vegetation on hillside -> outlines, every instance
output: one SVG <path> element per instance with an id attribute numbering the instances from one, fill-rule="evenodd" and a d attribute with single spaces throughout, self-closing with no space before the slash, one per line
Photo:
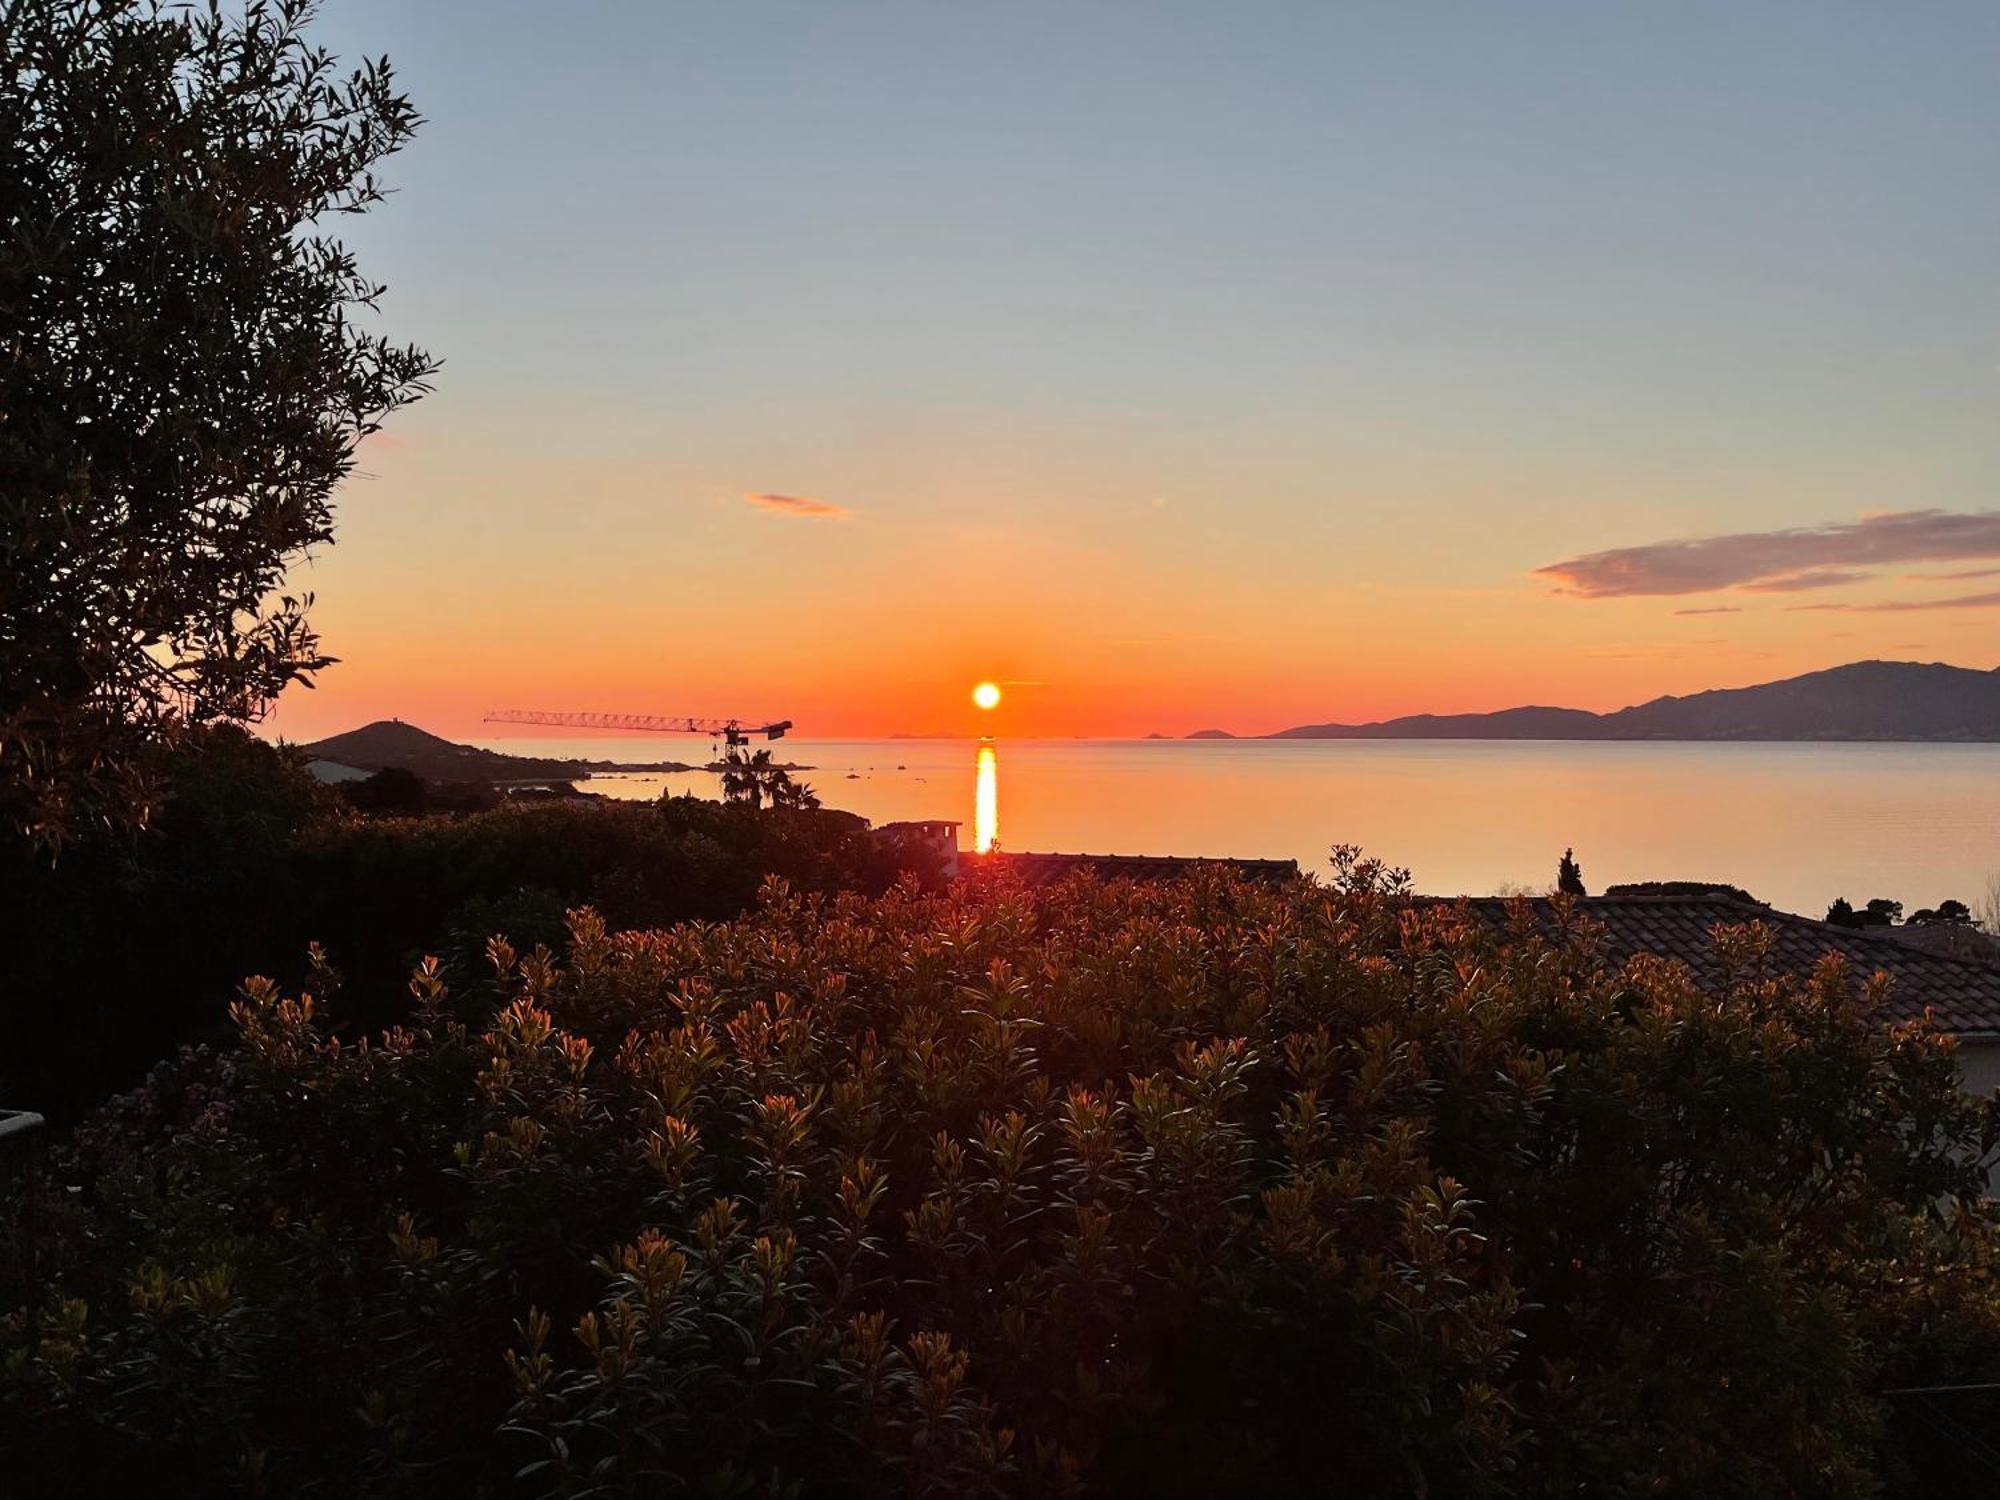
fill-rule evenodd
<path id="1" fill-rule="evenodd" d="M 253 979 L 231 1009 L 236 1045 L 184 1054 L 75 1137 L 45 1203 L 40 1344 L 17 1313 L 0 1336 L 0 1446 L 81 1486 L 438 1495 L 1864 1495 L 1911 1475 L 1886 1436 L 1884 1390 L 1958 1379 L 1995 1334 L 1994 1221 L 1981 1192 L 1994 1110 L 1959 1093 L 1948 1041 L 1877 1018 L 1872 990 L 1832 961 L 1802 980 L 1767 974 L 1761 928 L 1718 929 L 1728 988 L 1703 994 L 1677 965 L 1645 958 L 1608 973 L 1582 920 L 1564 943 L 1495 934 L 1446 906 L 1411 906 L 1396 876 L 1343 851 L 1331 887 L 1250 885 L 1208 872 L 1176 882 L 811 896 L 774 881 L 745 918 L 614 935 L 595 912 L 572 911 L 560 955 L 494 938 L 479 977 L 420 966 L 392 1023 L 365 1033 L 354 1019 L 377 1004 L 323 971 L 301 993 Z"/>

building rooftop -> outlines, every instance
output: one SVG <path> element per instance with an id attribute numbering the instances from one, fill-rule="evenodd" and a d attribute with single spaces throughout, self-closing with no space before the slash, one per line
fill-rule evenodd
<path id="1" fill-rule="evenodd" d="M 1579 900 L 1575 909 L 1603 928 L 1602 952 L 1615 965 L 1641 952 L 1684 962 L 1706 986 L 1723 981 L 1712 935 L 1716 926 L 1761 922 L 1772 932 L 1772 962 L 1779 970 L 1805 975 L 1829 952 L 1842 953 L 1858 976 L 1886 973 L 1890 981 L 1887 1005 L 1896 1016 L 1914 1018 L 1929 1010 L 1940 1029 L 1958 1034 L 2000 1036 L 2000 965 L 1928 951 L 1892 934 L 1890 929 L 1852 929 L 1777 910 L 1746 896 L 1720 887 L 1671 887 L 1612 892 Z M 1517 905 L 1524 905 L 1543 933 L 1553 933 L 1559 920 L 1550 898 L 1460 898 L 1473 915 L 1501 930 L 1510 929 Z"/>
<path id="2" fill-rule="evenodd" d="M 322 784 L 334 784 L 368 779 L 373 773 L 369 771 L 322 758 L 306 761 L 305 770 Z"/>
<path id="3" fill-rule="evenodd" d="M 1713 938 L 1717 926 L 1760 922 L 1773 934 L 1770 962 L 1777 971 L 1806 975 L 1828 952 L 1840 952 L 1860 978 L 1883 972 L 1890 980 L 1886 1006 L 1898 1019 L 1930 1015 L 1939 1029 L 1959 1035 L 2000 1038 L 2000 961 L 1931 950 L 1897 928 L 1844 928 L 1774 908 L 1733 887 L 1687 882 L 1621 887 L 1576 901 L 1574 910 L 1602 929 L 1600 952 L 1614 966 L 1642 953 L 1683 962 L 1703 985 L 1718 989 L 1724 981 Z M 959 875 L 1001 871 L 1031 888 L 1047 887 L 1082 871 L 1104 879 L 1169 880 L 1202 866 L 1221 867 L 1246 878 L 1278 882 L 1299 878 L 1298 864 L 1290 860 L 995 851 L 960 856 Z M 1511 932 L 1522 908 L 1543 936 L 1556 936 L 1561 918 L 1550 897 L 1428 897 L 1425 902 L 1460 905 L 1498 932 Z"/>
<path id="4" fill-rule="evenodd" d="M 995 852 L 961 855 L 961 874 L 979 871 L 1005 871 L 1032 889 L 1053 884 L 1079 872 L 1088 872 L 1100 878 L 1151 881 L 1172 879 L 1200 867 L 1222 867 L 1241 877 L 1276 882 L 1299 878 L 1299 867 L 1295 860 L 1018 852 Z"/>

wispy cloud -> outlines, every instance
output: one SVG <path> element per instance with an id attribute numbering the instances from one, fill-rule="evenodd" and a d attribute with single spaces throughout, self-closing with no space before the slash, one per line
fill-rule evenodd
<path id="1" fill-rule="evenodd" d="M 815 498 L 762 492 L 751 492 L 744 495 L 745 503 L 780 514 L 813 519 L 848 519 L 853 513 L 845 507 Z"/>
<path id="2" fill-rule="evenodd" d="M 1740 586 L 1744 592 L 1759 593 L 1800 592 L 1864 582 L 1875 576 L 1869 573 L 1849 570 L 1818 569 L 1745 583 Z"/>
<path id="3" fill-rule="evenodd" d="M 1884 601 L 1867 603 L 1835 602 L 1789 606 L 1788 612 L 1896 613 L 1964 609 L 2000 608 L 2000 591 L 1937 599 Z"/>
<path id="4" fill-rule="evenodd" d="M 1968 581 L 1991 577 L 2000 576 L 2000 568 L 1979 568 L 1975 569 L 1938 573 L 1926 573 L 1905 575 L 1904 581 L 1913 582 L 1927 582 Z"/>
<path id="5" fill-rule="evenodd" d="M 1560 592 L 1586 597 L 1674 595 L 1757 586 L 1763 591 L 1832 586 L 1821 580 L 1831 573 L 1887 564 L 2000 557 L 2000 511 L 1962 512 L 1928 509 L 1865 516 L 1857 521 L 1775 531 L 1716 535 L 1581 554 L 1534 571 L 1556 583 Z"/>
<path id="6" fill-rule="evenodd" d="M 1742 613 L 1741 606 L 1708 606 L 1706 607 L 1692 607 L 1676 609 L 1672 613 L 1677 616 L 1702 616 Z"/>

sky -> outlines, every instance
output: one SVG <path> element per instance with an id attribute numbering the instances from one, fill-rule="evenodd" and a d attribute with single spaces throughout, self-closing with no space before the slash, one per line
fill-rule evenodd
<path id="1" fill-rule="evenodd" d="M 271 727 L 298 740 L 390 715 L 466 736 L 490 707 L 789 717 L 808 735 L 967 732 L 974 681 L 1007 685 L 992 726 L 1017 735 L 1186 733 L 1550 702 L 1598 709 L 1874 657 L 2000 665 L 2000 8 L 1988 4 L 1692 3 L 837 4 L 327 0 L 317 34 L 343 57 L 388 53 L 428 124 L 387 169 L 390 203 L 337 229 L 387 291 L 379 327 L 442 358 L 436 392 L 367 441 L 338 503 L 338 540 L 298 570 L 336 667 L 280 703 Z"/>

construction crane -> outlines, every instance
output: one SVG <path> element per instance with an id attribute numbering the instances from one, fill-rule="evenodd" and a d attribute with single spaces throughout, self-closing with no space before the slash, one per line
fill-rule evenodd
<path id="1" fill-rule="evenodd" d="M 781 739 L 794 725 L 789 719 L 754 724 L 738 718 L 636 715 L 612 713 L 497 709 L 486 714 L 484 722 L 516 724 L 635 730 L 660 733 L 704 734 L 723 738 L 729 746 L 745 746 L 753 736 L 760 735 L 769 740 Z"/>

